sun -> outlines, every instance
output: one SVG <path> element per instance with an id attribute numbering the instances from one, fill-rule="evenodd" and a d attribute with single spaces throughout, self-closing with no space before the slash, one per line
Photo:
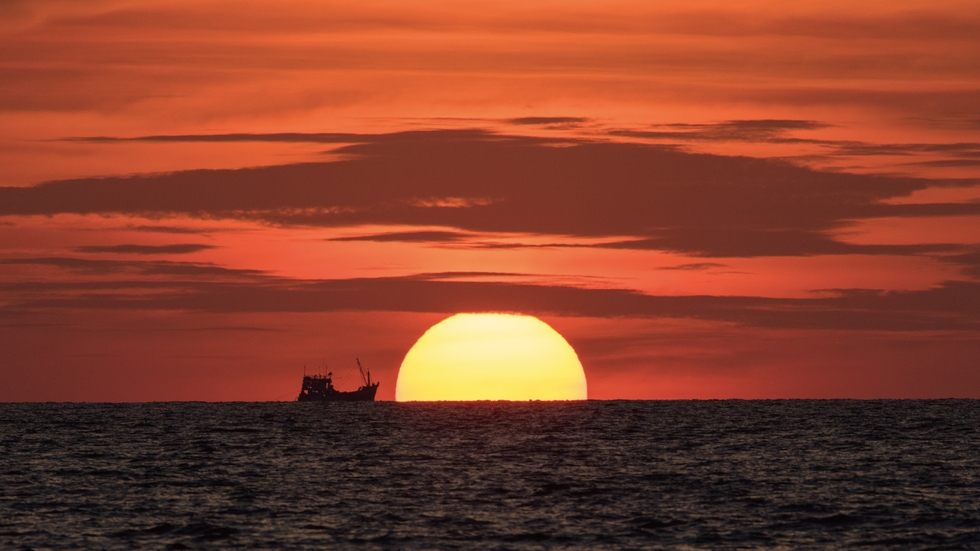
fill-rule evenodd
<path id="1" fill-rule="evenodd" d="M 396 401 L 530 400 L 587 400 L 587 385 L 583 368 L 574 350 L 561 335 L 547 324 L 532 316 L 504 314 L 456 314 L 431 327 L 410 349 L 401 365 L 396 386 Z"/>

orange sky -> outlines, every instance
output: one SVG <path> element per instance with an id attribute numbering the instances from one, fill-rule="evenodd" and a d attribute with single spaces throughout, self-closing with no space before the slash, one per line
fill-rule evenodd
<path id="1" fill-rule="evenodd" d="M 429 326 L 457 311 L 510 311 L 540 316 L 567 338 L 583 360 L 591 398 L 980 397 L 980 43 L 980 8 L 975 2 L 787 3 L 665 2 L 156 2 L 6 1 L 0 11 L 0 400 L 270 400 L 295 398 L 304 364 L 346 371 L 358 356 L 382 382 L 378 399 L 393 399 L 397 367 L 411 345 Z"/>

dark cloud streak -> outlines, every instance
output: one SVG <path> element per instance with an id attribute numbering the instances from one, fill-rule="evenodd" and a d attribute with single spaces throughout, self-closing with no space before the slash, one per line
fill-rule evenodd
<path id="1" fill-rule="evenodd" d="M 131 281 L 116 288 L 92 282 L 5 286 L 9 312 L 52 309 L 101 309 L 162 310 L 219 313 L 278 312 L 387 311 L 445 313 L 490 311 L 569 316 L 694 318 L 770 328 L 879 330 L 886 331 L 933 330 L 980 331 L 980 282 L 949 281 L 934 289 L 915 291 L 836 290 L 830 297 L 797 299 L 738 296 L 653 296 L 626 289 L 600 289 L 489 281 L 466 281 L 470 277 L 507 274 L 425 274 L 403 277 L 326 280 L 298 280 L 265 276 L 246 270 L 213 271 L 211 266 L 175 266 L 158 262 L 136 263 L 119 261 L 115 272 L 135 268 L 147 275 L 164 273 L 173 276 L 168 282 L 147 282 L 145 294 L 107 292 L 121 288 L 137 289 L 142 284 Z M 22 264 L 31 262 L 72 268 L 77 265 L 64 259 L 21 259 Z M 212 279 L 194 279 L 205 274 Z M 216 275 L 228 276 L 220 280 L 213 279 Z"/>
<path id="2" fill-rule="evenodd" d="M 142 255 L 173 254 L 188 254 L 216 248 L 214 246 L 202 244 L 186 244 L 152 245 L 124 244 L 122 245 L 100 246 L 86 246 L 76 247 L 74 251 L 85 253 L 137 254 Z"/>
<path id="3" fill-rule="evenodd" d="M 541 125 L 574 125 L 589 122 L 590 119 L 582 117 L 522 117 L 520 118 L 507 119 L 503 122 L 514 125 L 530 125 L 534 126 Z"/>
<path id="4" fill-rule="evenodd" d="M 103 259 L 87 259 L 71 257 L 34 257 L 30 258 L 12 258 L 0 259 L 0 265 L 40 265 L 67 270 L 105 275 L 131 272 L 146 275 L 157 275 L 191 277 L 206 277 L 223 276 L 237 279 L 264 276 L 266 272 L 258 270 L 226 268 L 211 264 L 165 261 L 146 261 L 136 260 L 126 261 Z"/>
<path id="5" fill-rule="evenodd" d="M 980 248 L 974 248 L 958 254 L 940 257 L 941 260 L 961 266 L 964 275 L 980 280 Z"/>
<path id="6" fill-rule="evenodd" d="M 795 130 L 817 130 L 831 126 L 817 121 L 803 120 L 760 120 L 735 120 L 701 124 L 671 124 L 659 125 L 647 130 L 628 129 L 612 130 L 607 133 L 613 136 L 672 142 L 739 142 L 820 146 L 829 150 L 825 156 L 902 156 L 929 154 L 945 154 L 955 157 L 951 159 L 923 161 L 914 164 L 929 166 L 976 166 L 972 159 L 980 155 L 980 142 L 932 143 L 870 143 L 852 140 L 834 140 L 800 137 L 788 134 Z"/>
<path id="7" fill-rule="evenodd" d="M 407 242 L 411 243 L 422 242 L 455 242 L 467 237 L 467 234 L 458 232 L 442 231 L 416 231 L 414 232 L 397 232 L 330 238 L 329 241 L 350 242 L 360 241 L 375 242 Z"/>
<path id="8" fill-rule="evenodd" d="M 706 262 L 700 263 L 689 263 L 680 265 L 659 267 L 658 270 L 677 271 L 699 271 L 718 268 L 724 268 L 728 266 L 720 263 Z"/>
<path id="9" fill-rule="evenodd" d="M 688 153 L 653 145 L 614 143 L 566 143 L 561 148 L 540 139 L 497 135 L 476 131 L 436 131 L 393 134 L 377 141 L 344 146 L 337 151 L 351 155 L 347 160 L 232 170 L 195 170 L 163 175 L 54 181 L 28 188 L 0 188 L 0 215 L 102 214 L 173 215 L 254 220 L 275 224 L 328 226 L 389 225 L 456 228 L 464 232 L 540 234 L 591 238 L 636 237 L 608 247 L 667 250 L 703 256 L 749 256 L 837 254 L 916 254 L 949 249 L 953 246 L 859 246 L 838 242 L 830 235 L 855 220 L 876 217 L 980 214 L 978 203 L 887 204 L 882 201 L 936 185 L 934 180 L 820 172 L 778 161 Z M 373 236 L 371 240 L 452 241 L 452 234 L 411 232 Z M 769 129 L 819 124 L 811 121 L 733 121 L 733 126 Z"/>

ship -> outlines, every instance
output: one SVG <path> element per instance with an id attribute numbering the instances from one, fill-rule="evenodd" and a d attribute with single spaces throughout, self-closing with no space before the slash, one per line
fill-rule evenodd
<path id="1" fill-rule="evenodd" d="M 354 391 L 339 391 L 334 388 L 332 382 L 332 372 L 322 375 L 304 375 L 302 388 L 297 401 L 346 402 L 374 401 L 379 382 L 372 382 L 370 372 L 362 367 L 358 358 L 357 365 L 362 379 L 363 385 Z"/>

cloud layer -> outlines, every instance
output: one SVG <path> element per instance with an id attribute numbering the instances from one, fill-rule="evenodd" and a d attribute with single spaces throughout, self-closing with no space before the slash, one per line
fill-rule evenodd
<path id="1" fill-rule="evenodd" d="M 274 224 L 327 226 L 386 225 L 442 226 L 473 232 L 503 232 L 562 236 L 627 238 L 603 246 L 671 251 L 713 257 L 796 256 L 828 254 L 914 254 L 955 251 L 960 244 L 902 245 L 844 243 L 830 234 L 860 218 L 980 215 L 980 203 L 887 204 L 883 201 L 945 183 L 921 179 L 820 172 L 778 161 L 682 152 L 668 147 L 623 143 L 554 142 L 550 140 L 497 135 L 479 131 L 432 131 L 361 137 L 362 143 L 341 147 L 346 160 L 235 170 L 184 171 L 165 175 L 56 181 L 28 188 L 0 188 L 0 215 L 103 214 L 168 215 L 259 220 Z M 442 233 L 425 235 L 437 242 L 450 236 Z M 399 238 L 418 240 L 424 237 L 417 234 Z"/>
<path id="2" fill-rule="evenodd" d="M 96 282 L 67 279 L 6 284 L 1 286 L 8 298 L 8 314 L 55 308 L 86 309 L 168 310 L 212 313 L 376 311 L 396 311 L 446 314 L 487 311 L 606 318 L 626 317 L 687 318 L 728 322 L 752 327 L 810 329 L 909 331 L 957 330 L 980 331 L 980 282 L 951 281 L 925 291 L 830 290 L 820 298 L 790 299 L 743 296 L 652 296 L 625 289 L 604 289 L 468 280 L 494 274 L 441 273 L 399 277 L 328 280 L 300 280 L 271 276 L 255 270 L 233 270 L 204 264 L 164 261 L 125 261 L 51 257 L 1 260 L 0 265 L 42 265 L 80 274 L 124 276 Z"/>

